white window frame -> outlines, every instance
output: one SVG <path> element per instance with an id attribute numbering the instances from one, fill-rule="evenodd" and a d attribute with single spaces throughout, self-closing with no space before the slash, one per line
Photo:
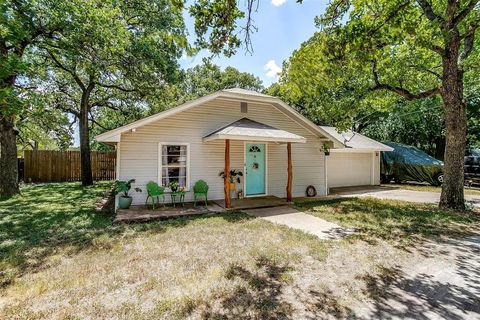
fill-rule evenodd
<path id="1" fill-rule="evenodd" d="M 187 159 L 186 168 L 186 180 L 185 191 L 190 191 L 190 143 L 170 142 L 159 142 L 158 149 L 158 177 L 157 181 L 158 185 L 162 186 L 162 177 L 163 179 L 162 173 L 163 169 L 162 158 L 162 152 L 163 146 L 173 145 L 174 146 L 186 146 Z M 170 190 L 165 185 L 165 189 L 168 193 Z"/>

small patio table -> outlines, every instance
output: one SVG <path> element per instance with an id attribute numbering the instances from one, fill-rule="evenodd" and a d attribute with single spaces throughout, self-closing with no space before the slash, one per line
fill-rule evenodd
<path id="1" fill-rule="evenodd" d="M 177 191 L 175 192 L 170 192 L 171 199 L 174 207 L 176 207 L 177 199 L 177 195 L 178 197 L 178 203 L 182 205 L 182 207 L 184 206 L 184 202 L 186 193 L 185 191 Z"/>

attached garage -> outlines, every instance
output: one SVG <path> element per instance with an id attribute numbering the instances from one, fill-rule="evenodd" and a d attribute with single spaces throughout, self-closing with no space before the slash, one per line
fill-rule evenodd
<path id="1" fill-rule="evenodd" d="M 344 148 L 339 148 L 331 149 L 330 154 L 326 159 L 327 183 L 327 188 L 375 185 L 380 185 L 380 151 L 392 151 L 392 148 L 360 134 L 349 131 L 344 133 L 340 133 L 333 127 L 322 126 L 322 128 L 337 139 L 344 142 Z"/>
<path id="2" fill-rule="evenodd" d="M 379 164 L 379 157 L 374 158 L 374 153 L 333 152 L 327 159 L 327 166 L 328 184 L 329 188 L 338 187 L 372 185 L 379 184 L 379 174 L 378 170 Z"/>

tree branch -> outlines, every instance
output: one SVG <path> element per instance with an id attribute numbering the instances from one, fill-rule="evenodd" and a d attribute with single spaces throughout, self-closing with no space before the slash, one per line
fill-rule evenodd
<path id="1" fill-rule="evenodd" d="M 445 55 L 445 51 L 442 47 L 435 45 L 434 46 L 433 44 L 429 46 L 430 49 L 436 53 L 437 53 L 442 57 L 446 56 Z"/>
<path id="2" fill-rule="evenodd" d="M 102 125 L 94 119 L 93 115 L 90 112 L 90 116 L 89 121 L 94 124 L 107 131 L 110 130 L 112 129 L 110 128 L 106 128 L 106 127 Z"/>
<path id="3" fill-rule="evenodd" d="M 464 9 L 459 12 L 455 17 L 453 20 L 453 25 L 455 26 L 459 24 L 462 20 L 466 18 L 466 17 L 475 7 L 479 2 L 479 0 L 471 0 Z"/>
<path id="4" fill-rule="evenodd" d="M 427 98 L 435 95 L 440 94 L 440 88 L 438 87 L 422 92 L 418 93 L 414 93 L 404 88 L 396 86 L 393 86 L 389 84 L 384 84 L 380 82 L 376 67 L 376 63 L 374 60 L 372 63 L 372 71 L 374 79 L 375 85 L 369 89 L 370 91 L 385 90 L 390 91 L 396 93 L 401 96 L 410 101 L 415 100 Z"/>
<path id="5" fill-rule="evenodd" d="M 110 89 L 116 89 L 125 92 L 129 93 L 130 92 L 135 92 L 138 90 L 134 89 L 130 89 L 124 88 L 120 86 L 116 85 L 110 85 L 97 82 L 96 84 L 102 87 Z"/>
<path id="6" fill-rule="evenodd" d="M 399 11 L 400 11 L 406 7 L 410 4 L 410 0 L 407 0 L 399 5 L 399 6 L 390 12 L 385 19 L 385 20 L 373 29 L 369 31 L 369 34 L 372 36 L 380 30 L 383 26 L 387 25 L 391 20 L 397 16 Z"/>
<path id="7" fill-rule="evenodd" d="M 440 88 L 434 88 L 423 92 L 417 93 L 415 94 L 403 88 L 399 87 L 392 86 L 387 84 L 381 84 L 379 83 L 370 89 L 371 91 L 382 90 L 387 90 L 396 93 L 401 96 L 410 101 L 415 100 L 422 99 L 434 96 L 435 95 L 440 94 Z"/>
<path id="8" fill-rule="evenodd" d="M 444 22 L 444 19 L 440 16 L 436 14 L 433 10 L 431 3 L 428 2 L 428 0 L 417 0 L 418 3 L 422 9 L 425 14 L 426 17 L 431 21 L 435 21 Z"/>
<path id="9" fill-rule="evenodd" d="M 443 79 L 442 78 L 441 74 L 438 73 L 428 68 L 418 65 L 412 64 L 414 65 L 407 65 L 408 67 L 422 71 L 429 73 L 433 75 L 439 79 Z"/>
<path id="10" fill-rule="evenodd" d="M 464 36 L 464 47 L 462 53 L 461 53 L 459 58 L 460 62 L 466 59 L 470 55 L 473 50 L 475 38 L 475 33 L 478 26 L 472 26 L 467 32 Z"/>
<path id="11" fill-rule="evenodd" d="M 63 65 L 51 51 L 47 49 L 47 51 L 49 55 L 52 59 L 57 67 L 65 71 L 71 75 L 75 81 L 80 87 L 84 92 L 87 89 L 79 77 L 74 71 L 69 69 Z"/>
<path id="12" fill-rule="evenodd" d="M 61 105 L 56 106 L 61 110 L 65 112 L 73 114 L 74 116 L 78 118 L 79 116 L 80 118 L 80 116 L 79 112 L 75 110 L 68 107 L 63 106 Z"/>

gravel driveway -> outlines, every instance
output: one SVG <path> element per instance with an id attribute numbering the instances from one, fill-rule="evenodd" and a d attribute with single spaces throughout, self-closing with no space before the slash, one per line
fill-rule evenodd
<path id="1" fill-rule="evenodd" d="M 416 263 L 404 264 L 394 268 L 382 270 L 379 276 L 368 280 L 369 291 L 373 293 L 374 299 L 353 305 L 352 310 L 357 318 L 364 319 L 376 318 L 381 319 L 480 319 L 480 233 L 461 239 L 446 239 L 442 242 L 432 241 L 427 243 L 417 251 L 412 259 Z"/>
<path id="2" fill-rule="evenodd" d="M 394 187 L 378 186 L 367 186 L 363 187 L 350 187 L 331 189 L 331 197 L 364 197 L 366 196 L 381 199 L 385 199 L 406 201 L 420 203 L 438 203 L 440 199 L 440 193 L 436 192 L 431 192 L 407 190 Z M 473 204 L 476 208 L 480 208 L 480 196 L 465 195 L 465 199 L 469 202 Z"/>

